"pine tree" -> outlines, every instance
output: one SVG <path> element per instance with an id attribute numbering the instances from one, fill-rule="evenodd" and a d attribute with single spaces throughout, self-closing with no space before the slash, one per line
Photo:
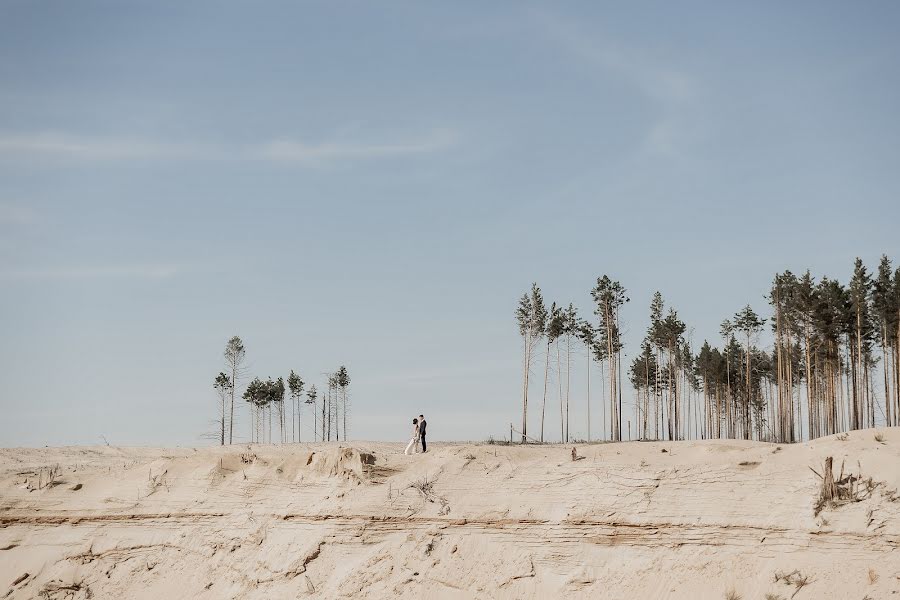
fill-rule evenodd
<path id="1" fill-rule="evenodd" d="M 622 421 L 620 380 L 619 376 L 621 351 L 623 347 L 620 334 L 619 312 L 622 305 L 629 301 L 627 297 L 625 288 L 617 281 L 611 280 L 607 275 L 598 278 L 596 285 L 591 293 L 595 304 L 595 313 L 599 318 L 598 332 L 601 342 L 605 344 L 609 364 L 610 414 L 611 437 L 613 441 L 621 441 L 621 425 Z"/>
<path id="2" fill-rule="evenodd" d="M 300 441 L 301 433 L 301 399 L 304 383 L 302 379 L 292 370 L 287 380 L 292 402 L 292 441 Z"/>
<path id="3" fill-rule="evenodd" d="M 315 385 L 312 385 L 307 392 L 307 398 L 306 403 L 311 405 L 313 412 L 313 440 L 316 440 L 316 408 L 317 390 Z"/>
<path id="4" fill-rule="evenodd" d="M 641 346 L 641 354 L 633 359 L 629 372 L 630 381 L 638 396 L 638 412 L 637 416 L 639 425 L 640 439 L 647 439 L 648 435 L 650 400 L 650 393 L 656 394 L 655 386 L 657 381 L 656 376 L 657 368 L 655 355 L 649 338 L 645 338 Z M 602 344 L 597 344 L 595 353 L 602 351 Z"/>
<path id="5" fill-rule="evenodd" d="M 220 372 L 215 379 L 214 386 L 219 396 L 221 405 L 220 422 L 220 445 L 225 445 L 226 408 L 226 399 L 230 394 L 233 388 L 230 378 L 224 372 Z"/>
<path id="6" fill-rule="evenodd" d="M 668 407 L 669 413 L 669 439 L 676 440 L 682 438 L 681 408 L 679 402 L 679 393 L 678 382 L 679 376 L 677 364 L 684 333 L 687 326 L 679 319 L 675 310 L 670 308 L 668 314 L 661 324 L 661 332 L 665 345 L 665 352 L 668 367 L 666 380 L 669 397 Z"/>
<path id="7" fill-rule="evenodd" d="M 286 388 L 282 377 L 278 377 L 276 381 L 270 384 L 270 403 L 276 407 L 280 429 L 280 441 L 283 445 L 285 436 L 284 404 L 284 400 Z M 270 432 L 270 443 L 271 441 L 271 430 Z"/>
<path id="8" fill-rule="evenodd" d="M 571 302 L 568 307 L 563 313 L 563 333 L 566 344 L 566 381 L 565 404 L 565 414 L 564 441 L 568 442 L 570 438 L 570 406 L 571 368 L 572 340 L 573 335 L 577 335 L 577 329 L 578 317 L 577 310 Z"/>
<path id="9" fill-rule="evenodd" d="M 587 375 L 586 388 L 587 430 L 587 442 L 592 441 L 591 429 L 590 396 L 591 370 L 591 358 L 598 350 L 597 346 L 599 341 L 596 329 L 587 320 L 579 320 L 577 327 L 578 331 L 578 336 L 586 348 L 587 363 L 586 368 Z"/>
<path id="10" fill-rule="evenodd" d="M 547 320 L 546 335 L 547 343 L 546 347 L 545 364 L 544 392 L 542 403 L 541 422 L 540 441 L 544 442 L 544 428 L 548 378 L 549 372 L 550 347 L 552 343 L 556 342 L 563 333 L 565 324 L 561 309 L 553 301 Z"/>
<path id="11" fill-rule="evenodd" d="M 251 405 L 251 412 L 257 417 L 253 420 L 251 432 L 251 442 L 260 442 L 259 428 L 260 426 L 259 411 L 268 403 L 268 390 L 266 385 L 258 378 L 254 378 L 247 386 L 242 397 Z"/>
<path id="12" fill-rule="evenodd" d="M 233 443 L 234 407 L 234 403 L 235 391 L 239 383 L 240 379 L 244 374 L 243 369 L 243 363 L 246 353 L 241 337 L 233 336 L 226 344 L 224 352 L 224 357 L 231 384 L 230 395 L 230 409 L 228 443 Z"/>
<path id="13" fill-rule="evenodd" d="M 887 426 L 896 425 L 897 412 L 892 399 L 892 389 L 894 385 L 892 374 L 894 363 L 891 353 L 895 349 L 896 321 L 898 314 L 891 262 L 887 256 L 883 255 L 879 264 L 878 274 L 873 284 L 872 295 L 872 302 L 873 316 L 878 325 L 880 342 L 882 353 L 882 367 L 884 382 L 884 396 L 885 422 Z"/>
<path id="14" fill-rule="evenodd" d="M 339 369 L 336 375 L 336 382 L 342 396 L 343 414 L 343 432 L 345 442 L 348 438 L 347 429 L 347 417 L 348 401 L 347 390 L 350 383 L 350 379 L 347 368 L 342 365 Z"/>
<path id="15" fill-rule="evenodd" d="M 522 444 L 527 440 L 527 418 L 529 377 L 533 356 L 533 351 L 544 334 L 546 325 L 547 312 L 544 306 L 541 291 L 537 284 L 533 282 L 530 295 L 526 294 L 521 298 L 515 314 L 520 333 L 523 339 L 523 391 Z"/>
<path id="16" fill-rule="evenodd" d="M 744 359 L 746 371 L 744 397 L 742 405 L 742 429 L 744 439 L 750 439 L 751 429 L 751 415 L 750 410 L 752 401 L 751 397 L 753 389 L 751 382 L 751 337 L 760 331 L 765 323 L 749 305 L 734 315 L 733 324 L 734 329 L 743 333 L 746 339 L 746 343 Z"/>
<path id="17" fill-rule="evenodd" d="M 848 287 L 851 311 L 852 311 L 850 352 L 851 356 L 852 397 L 851 428 L 856 429 L 868 426 L 874 427 L 874 412 L 869 404 L 867 396 L 868 368 L 871 361 L 871 344 L 873 333 L 870 318 L 869 299 L 873 282 L 860 258 L 856 258 L 854 272 Z"/>

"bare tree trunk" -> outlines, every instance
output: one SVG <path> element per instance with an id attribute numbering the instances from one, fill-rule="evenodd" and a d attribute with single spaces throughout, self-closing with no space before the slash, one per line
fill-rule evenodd
<path id="1" fill-rule="evenodd" d="M 614 312 L 614 318 L 616 337 L 616 367 L 617 379 L 616 383 L 617 399 L 617 428 L 618 440 L 621 441 L 622 437 L 622 409 L 621 372 L 621 351 L 619 341 L 620 334 L 618 308 Z"/>
<path id="2" fill-rule="evenodd" d="M 747 340 L 747 349 L 746 384 L 747 388 L 746 393 L 746 399 L 744 409 L 744 423 L 743 436 L 745 440 L 749 439 L 749 432 L 750 403 L 752 391 L 750 380 L 751 361 L 750 348 L 750 334 L 748 329 Z"/>
<path id="3" fill-rule="evenodd" d="M 862 362 L 861 327 L 861 311 L 859 306 L 857 306 L 856 315 L 856 321 L 857 325 L 856 330 L 857 343 L 856 350 L 856 369 L 854 375 L 854 406 L 856 410 L 854 417 L 854 429 L 862 428 L 862 424 L 860 416 L 863 399 L 861 397 L 860 389 L 861 379 L 863 375 Z"/>
<path id="4" fill-rule="evenodd" d="M 893 348 L 894 362 L 894 389 L 895 395 L 894 414 L 895 416 L 894 425 L 900 425 L 900 308 L 898 308 L 897 330 L 897 334 L 894 340 Z"/>
<path id="5" fill-rule="evenodd" d="M 882 367 L 884 379 L 885 415 L 885 426 L 892 426 L 892 413 L 890 403 L 890 363 L 888 359 L 887 340 L 887 324 L 883 320 L 881 333 L 882 339 Z"/>
<path id="6" fill-rule="evenodd" d="M 234 406 L 235 391 L 237 387 L 237 380 L 236 378 L 238 369 L 236 364 L 232 362 L 231 382 L 232 384 L 231 388 L 229 428 L 229 445 L 233 443 Z"/>
<path id="7" fill-rule="evenodd" d="M 566 442 L 569 442 L 570 424 L 570 384 L 571 362 L 571 333 L 566 332 L 567 354 L 566 390 L 566 419 L 565 434 Z"/>
<path id="8" fill-rule="evenodd" d="M 559 391 L 560 418 L 561 434 L 560 440 L 562 443 L 565 439 L 565 431 L 564 427 L 565 419 L 562 389 L 562 383 L 561 360 L 559 345 L 559 337 L 556 341 L 557 357 L 557 376 Z"/>
<path id="9" fill-rule="evenodd" d="M 527 415 L 528 393 L 531 358 L 531 342 L 530 333 L 525 335 L 525 355 L 524 374 L 523 397 L 522 433 L 521 442 L 522 444 L 526 443 L 527 429 Z"/>
<path id="10" fill-rule="evenodd" d="M 548 335 L 547 341 L 547 345 L 545 359 L 545 372 L 541 419 L 540 441 L 544 443 L 544 426 L 548 379 L 549 372 L 550 340 Z"/>
<path id="11" fill-rule="evenodd" d="M 643 430 L 642 439 L 646 440 L 648 436 L 648 422 L 649 400 L 650 385 L 649 370 L 649 353 L 645 355 L 645 387 L 644 406 L 642 426 L 642 432 Z"/>
<path id="12" fill-rule="evenodd" d="M 618 420 L 615 369 L 616 365 L 612 341 L 613 343 L 612 318 L 608 301 L 603 303 L 603 311 L 604 327 L 606 331 L 607 352 L 609 372 L 610 410 L 610 433 L 612 441 L 619 441 L 619 432 L 616 426 Z"/>
<path id="13" fill-rule="evenodd" d="M 591 427 L 590 404 L 590 391 L 591 369 L 591 348 L 588 346 L 587 353 L 587 438 L 589 443 L 591 440 Z"/>
<path id="14" fill-rule="evenodd" d="M 347 392 L 346 387 L 342 387 L 343 401 L 343 422 L 344 438 L 345 442 L 348 438 L 347 429 Z"/>

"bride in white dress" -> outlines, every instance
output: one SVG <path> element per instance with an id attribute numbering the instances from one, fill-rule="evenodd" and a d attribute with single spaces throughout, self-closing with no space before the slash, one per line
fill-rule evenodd
<path id="1" fill-rule="evenodd" d="M 420 453 L 420 445 L 419 426 L 418 419 L 414 417 L 413 422 L 412 436 L 404 452 L 405 455 L 409 455 L 413 453 Z"/>

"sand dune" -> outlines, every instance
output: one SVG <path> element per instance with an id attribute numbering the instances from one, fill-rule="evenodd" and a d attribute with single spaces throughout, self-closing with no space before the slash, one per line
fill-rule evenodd
<path id="1" fill-rule="evenodd" d="M 12 598 L 652 598 L 721 599 L 731 592 L 742 599 L 787 598 L 880 599 L 900 594 L 900 432 L 867 430 L 790 446 L 734 441 L 576 445 L 579 460 L 572 460 L 571 446 L 510 446 L 434 443 L 427 455 L 402 456 L 402 444 L 366 443 L 184 449 L 92 448 L 0 449 L 0 594 Z M 857 501 L 816 509 L 823 461 L 833 455 L 836 470 L 856 476 Z"/>

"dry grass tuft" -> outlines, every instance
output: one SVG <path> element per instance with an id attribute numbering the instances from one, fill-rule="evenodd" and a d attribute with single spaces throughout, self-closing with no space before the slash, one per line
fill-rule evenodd
<path id="1" fill-rule="evenodd" d="M 742 596 L 736 592 L 737 591 L 733 588 L 726 592 L 724 596 L 725 600 L 742 600 Z"/>
<path id="2" fill-rule="evenodd" d="M 794 586 L 795 590 L 791 596 L 792 599 L 805 587 L 814 581 L 808 575 L 804 575 L 798 570 L 794 570 L 793 572 L 787 573 L 776 571 L 775 576 L 775 583 L 782 582 L 786 585 Z"/>
<path id="3" fill-rule="evenodd" d="M 879 577 L 879 576 L 876 571 L 872 568 L 871 567 L 868 571 L 868 578 L 870 585 L 874 584 L 878 581 Z"/>
<path id="4" fill-rule="evenodd" d="M 784 597 L 778 594 L 769 593 L 765 593 L 765 600 L 785 600 Z"/>
<path id="5" fill-rule="evenodd" d="M 424 498 L 432 502 L 434 497 L 434 481 L 428 479 L 427 474 L 421 479 L 413 482 L 407 487 L 417 490 L 422 494 Z"/>
<path id="6" fill-rule="evenodd" d="M 884 440 L 884 433 L 879 431 L 874 434 L 874 440 L 879 443 L 885 443 Z"/>

